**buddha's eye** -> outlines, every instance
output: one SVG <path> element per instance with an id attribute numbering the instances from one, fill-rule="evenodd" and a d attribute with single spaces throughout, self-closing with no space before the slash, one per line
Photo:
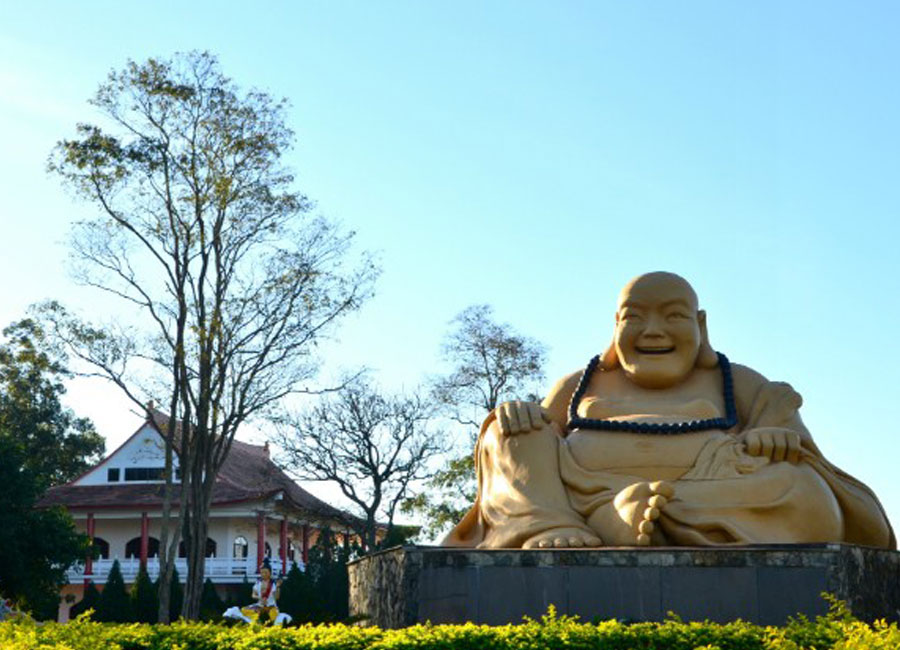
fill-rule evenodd
<path id="1" fill-rule="evenodd" d="M 627 311 L 622 314 L 621 319 L 627 321 L 636 321 L 641 319 L 642 317 L 641 315 L 635 312 L 629 312 Z"/>
<path id="2" fill-rule="evenodd" d="M 688 319 L 689 317 L 688 315 L 682 312 L 671 312 L 665 317 L 670 321 L 672 321 Z"/>

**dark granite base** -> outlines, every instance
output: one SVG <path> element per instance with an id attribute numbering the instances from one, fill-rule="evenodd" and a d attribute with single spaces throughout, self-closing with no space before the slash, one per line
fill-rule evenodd
<path id="1" fill-rule="evenodd" d="M 739 618 L 761 624 L 782 624 L 790 616 L 801 613 L 811 617 L 827 612 L 828 605 L 820 596 L 826 591 L 847 602 L 856 616 L 868 621 L 878 618 L 900 621 L 900 552 L 839 544 L 814 545 L 769 545 L 721 548 L 584 549 L 547 551 L 451 549 L 438 547 L 396 547 L 350 563 L 350 614 L 368 617 L 363 623 L 396 628 L 422 622 L 502 624 L 520 622 L 523 616 L 541 617 L 552 603 L 560 614 L 578 615 L 586 621 L 614 618 L 633 621 L 660 620 L 672 611 L 686 620 L 732 621 Z"/>

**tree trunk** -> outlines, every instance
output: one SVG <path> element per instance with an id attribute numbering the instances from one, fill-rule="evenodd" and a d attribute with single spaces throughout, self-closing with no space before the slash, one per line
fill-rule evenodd
<path id="1" fill-rule="evenodd" d="M 205 562 L 206 542 L 208 534 L 209 515 L 212 485 L 204 486 L 205 481 L 197 481 L 195 476 L 191 498 L 191 507 L 187 522 L 185 543 L 188 567 L 182 611 L 183 618 L 190 620 L 198 620 L 200 615 L 200 605 L 205 577 Z"/>

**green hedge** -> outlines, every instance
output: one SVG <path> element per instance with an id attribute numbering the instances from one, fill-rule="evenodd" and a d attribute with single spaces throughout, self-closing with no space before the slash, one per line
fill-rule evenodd
<path id="1" fill-rule="evenodd" d="M 762 627 L 738 621 L 730 624 L 685 623 L 675 618 L 659 623 L 626 624 L 613 621 L 584 623 L 572 618 L 556 616 L 552 608 L 541 620 L 506 626 L 454 625 L 419 625 L 400 630 L 385 630 L 337 624 L 278 628 L 179 622 L 171 625 L 123 624 L 98 623 L 83 615 L 69 624 L 37 623 L 29 619 L 0 623 L 0 649 L 7 650 L 59 649 L 64 650 L 265 650 L 296 649 L 337 650 L 526 649 L 538 650 L 559 648 L 617 650 L 714 650 L 798 649 L 835 650 L 900 648 L 900 631 L 895 624 L 876 623 L 874 627 L 852 619 L 838 603 L 828 616 L 810 622 L 802 617 L 782 627 Z"/>

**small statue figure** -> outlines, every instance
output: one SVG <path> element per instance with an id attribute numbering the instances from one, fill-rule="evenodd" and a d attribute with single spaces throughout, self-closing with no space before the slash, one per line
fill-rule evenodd
<path id="1" fill-rule="evenodd" d="M 7 620 L 10 620 L 23 617 L 23 613 L 15 608 L 11 600 L 6 598 L 0 597 L 0 622 Z"/>
<path id="2" fill-rule="evenodd" d="M 879 501 L 869 488 L 825 460 L 799 416 L 802 399 L 787 383 L 772 382 L 750 368 L 732 363 L 710 346 L 705 315 L 689 282 L 674 274 L 659 272 L 636 277 L 620 293 L 613 344 L 585 368 L 559 380 L 542 403 L 508 402 L 495 409 L 484 422 L 474 451 L 479 490 L 473 507 L 442 543 L 446 546 L 490 548 L 531 548 L 841 542 L 895 548 L 894 534 Z"/>
<path id="3" fill-rule="evenodd" d="M 273 580 L 270 562 L 267 557 L 260 567 L 259 572 L 260 576 L 252 588 L 252 595 L 256 602 L 242 608 L 235 606 L 230 608 L 224 612 L 223 617 L 241 620 L 247 623 L 259 622 L 263 624 L 269 623 L 280 626 L 293 620 L 288 613 L 280 613 L 277 607 L 277 599 L 280 594 L 280 588 L 282 584 L 282 579 Z"/>

